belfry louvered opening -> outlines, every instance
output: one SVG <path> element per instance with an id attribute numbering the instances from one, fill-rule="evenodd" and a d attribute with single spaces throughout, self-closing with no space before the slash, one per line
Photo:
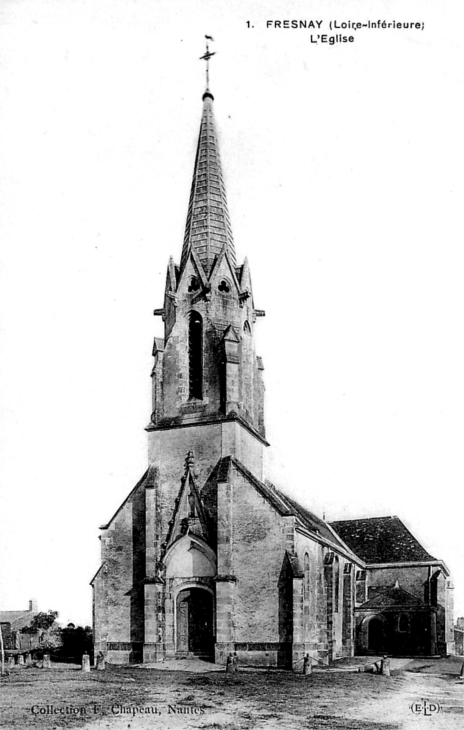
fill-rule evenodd
<path id="1" fill-rule="evenodd" d="M 201 315 L 198 312 L 192 311 L 189 317 L 189 335 L 188 339 L 189 353 L 189 399 L 202 399 L 203 373 L 203 327 Z"/>

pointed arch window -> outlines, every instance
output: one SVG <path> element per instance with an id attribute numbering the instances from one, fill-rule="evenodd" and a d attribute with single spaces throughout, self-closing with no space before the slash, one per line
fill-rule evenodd
<path id="1" fill-rule="evenodd" d="M 436 571 L 432 577 L 430 581 L 430 601 L 432 606 L 437 606 L 438 600 L 438 578 L 441 571 Z"/>
<path id="2" fill-rule="evenodd" d="M 334 611 L 339 613 L 340 584 L 340 572 L 339 559 L 336 554 L 334 558 L 333 569 L 333 591 Z"/>
<path id="3" fill-rule="evenodd" d="M 190 313 L 189 322 L 188 344 L 189 348 L 189 399 L 202 399 L 203 375 L 203 326 L 201 314 L 194 311 Z"/>
<path id="4" fill-rule="evenodd" d="M 309 601 L 310 585 L 310 560 L 307 551 L 304 556 L 304 571 L 303 588 L 303 592 L 304 600 Z"/>
<path id="5" fill-rule="evenodd" d="M 398 631 L 402 633 L 407 633 L 409 630 L 409 617 L 408 615 L 403 613 L 404 614 L 400 614 L 398 621 Z"/>

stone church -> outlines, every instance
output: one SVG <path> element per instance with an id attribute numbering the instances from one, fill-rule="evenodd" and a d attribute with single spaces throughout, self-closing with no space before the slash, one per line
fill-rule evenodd
<path id="1" fill-rule="evenodd" d="M 397 516 L 327 523 L 265 480 L 263 469 L 264 450 L 269 446 L 265 436 L 263 362 L 255 351 L 255 329 L 264 312 L 255 306 L 248 262 L 237 263 L 213 113 L 213 94 L 207 89 L 203 96 L 202 116 L 180 263 L 169 260 L 163 307 L 154 311 L 164 322 L 164 338 L 154 338 L 152 381 L 152 416 L 148 431 L 148 469 L 101 531 L 102 564 L 92 581 L 95 652 L 102 651 L 110 663 L 155 662 L 169 658 L 197 656 L 224 663 L 229 652 L 236 652 L 241 663 L 298 669 L 306 652 L 322 663 L 353 654 L 443 654 L 453 652 L 452 586 L 447 566 L 427 553 Z"/>

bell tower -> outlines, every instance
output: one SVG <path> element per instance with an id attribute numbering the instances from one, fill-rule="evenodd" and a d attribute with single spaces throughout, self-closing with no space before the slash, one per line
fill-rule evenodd
<path id="1" fill-rule="evenodd" d="M 179 265 L 171 258 L 168 264 L 163 307 L 154 311 L 164 322 L 164 338 L 154 338 L 152 379 L 152 416 L 147 428 L 149 468 L 145 483 L 145 527 L 144 632 L 143 661 L 155 661 L 164 657 L 184 655 L 193 636 L 186 628 L 189 624 L 203 626 L 204 616 L 208 617 L 208 634 L 201 643 L 212 647 L 215 642 L 222 642 L 223 611 L 228 611 L 232 593 L 227 558 L 230 541 L 228 520 L 218 516 L 231 510 L 232 498 L 224 484 L 224 466 L 231 457 L 239 461 L 252 477 L 262 481 L 265 440 L 263 366 L 255 351 L 254 335 L 257 319 L 265 313 L 255 308 L 248 261 L 238 266 L 230 221 L 213 112 L 213 96 L 207 87 L 202 99 L 203 106 L 182 250 Z"/>
<path id="2" fill-rule="evenodd" d="M 238 266 L 229 215 L 213 112 L 213 96 L 208 89 L 203 96 L 203 108 L 180 264 L 176 265 L 171 258 L 168 265 L 163 309 L 155 309 L 155 315 L 160 315 L 164 323 L 164 339 L 155 339 L 154 352 L 155 362 L 152 374 L 153 388 L 153 403 L 151 423 L 147 430 L 198 423 L 238 419 L 253 432 L 264 438 L 264 389 L 262 379 L 262 361 L 255 354 L 254 333 L 257 318 L 265 313 L 255 308 L 248 261 Z"/>

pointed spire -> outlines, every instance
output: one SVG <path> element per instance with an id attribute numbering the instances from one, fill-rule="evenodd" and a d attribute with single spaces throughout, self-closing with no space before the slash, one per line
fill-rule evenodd
<path id="1" fill-rule="evenodd" d="M 208 277 L 217 257 L 225 249 L 232 265 L 236 267 L 236 258 L 231 226 L 229 216 L 213 113 L 213 96 L 207 87 L 203 97 L 203 109 L 192 183 L 181 261 L 181 271 L 184 267 L 190 250 L 194 250 Z"/>

